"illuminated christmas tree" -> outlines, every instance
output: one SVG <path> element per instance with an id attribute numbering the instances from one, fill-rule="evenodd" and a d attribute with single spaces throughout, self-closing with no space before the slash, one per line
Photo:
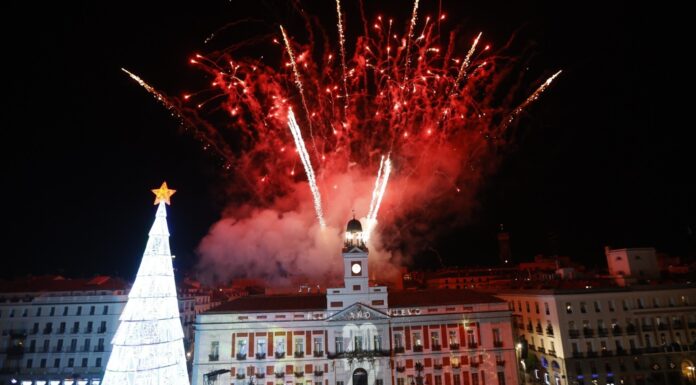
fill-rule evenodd
<path id="1" fill-rule="evenodd" d="M 175 191 L 168 188 L 165 181 L 160 188 L 152 191 L 156 196 L 155 203 L 158 207 L 156 215 L 136 278 L 128 297 L 128 301 L 120 317 L 120 323 L 112 341 L 112 351 L 106 369 L 102 385 L 189 385 L 183 341 L 183 331 L 181 325 L 169 243 L 169 233 L 166 218 L 166 207 Z"/>

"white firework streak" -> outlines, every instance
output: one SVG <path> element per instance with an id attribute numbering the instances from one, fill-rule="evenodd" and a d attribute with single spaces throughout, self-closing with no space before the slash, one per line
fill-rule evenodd
<path id="1" fill-rule="evenodd" d="M 477 36 L 469 50 L 458 72 L 458 74 L 454 84 L 454 90 L 458 87 L 460 82 L 466 75 L 466 71 L 470 64 L 471 58 L 475 50 L 481 36 L 483 35 L 481 31 Z"/>
<path id="2" fill-rule="evenodd" d="M 347 74 L 346 64 L 345 57 L 345 38 L 342 17 L 341 9 L 340 0 L 336 0 L 336 7 L 338 19 L 338 24 L 339 42 L 341 59 L 342 73 L 342 77 L 344 92 L 344 114 L 347 114 L 348 106 Z"/>
<path id="3" fill-rule="evenodd" d="M 554 74 L 550 77 L 541 85 L 521 104 L 509 115 L 508 119 L 504 123 L 504 127 L 509 126 L 522 111 L 530 104 L 538 99 L 545 90 L 549 87 L 552 82 L 557 76 L 561 74 L 562 70 L 560 70 Z"/>
<path id="4" fill-rule="evenodd" d="M 323 214 L 322 207 L 321 196 L 317 185 L 313 168 L 303 140 L 300 128 L 297 123 L 292 109 L 288 109 L 288 125 L 293 136 L 297 150 L 304 167 L 308 180 L 309 185 L 313 196 L 315 210 L 319 222 L 322 228 L 326 226 Z"/>
<path id="5" fill-rule="evenodd" d="M 410 48 L 413 37 L 414 30 L 417 20 L 419 0 L 414 0 L 414 3 L 408 31 L 406 46 L 406 55 L 405 59 L 406 59 L 404 75 L 404 80 L 407 81 L 408 79 L 408 74 L 410 67 L 411 62 L 410 57 Z"/>
<path id="6" fill-rule="evenodd" d="M 367 220 L 367 229 L 364 237 L 365 243 L 369 240 L 371 233 L 376 225 L 376 220 L 381 204 L 383 197 L 385 193 L 392 167 L 390 158 L 388 156 L 386 159 L 382 156 L 377 178 L 376 180 Z"/>

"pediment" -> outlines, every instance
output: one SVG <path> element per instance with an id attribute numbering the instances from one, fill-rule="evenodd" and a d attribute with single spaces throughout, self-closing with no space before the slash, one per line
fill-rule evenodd
<path id="1" fill-rule="evenodd" d="M 378 319 L 387 319 L 391 318 L 387 314 L 361 303 L 356 303 L 328 318 L 329 321 L 366 321 Z"/>

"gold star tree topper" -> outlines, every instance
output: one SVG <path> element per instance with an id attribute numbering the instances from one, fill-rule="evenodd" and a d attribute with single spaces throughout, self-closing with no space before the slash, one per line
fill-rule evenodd
<path id="1" fill-rule="evenodd" d="M 169 189 L 166 182 L 164 182 L 159 189 L 152 189 L 151 191 L 155 194 L 156 198 L 155 197 L 154 205 L 160 204 L 159 203 L 164 201 L 167 205 L 171 205 L 170 198 L 177 190 Z"/>

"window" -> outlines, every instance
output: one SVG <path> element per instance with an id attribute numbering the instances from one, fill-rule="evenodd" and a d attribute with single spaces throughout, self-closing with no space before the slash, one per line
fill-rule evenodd
<path id="1" fill-rule="evenodd" d="M 526 312 L 529 313 L 530 311 L 530 306 L 528 301 L 526 301 Z"/>
<path id="2" fill-rule="evenodd" d="M 493 338 L 494 346 L 497 346 L 502 345 L 502 341 L 500 337 L 500 330 L 497 328 L 493 328 L 495 329 L 492 329 L 493 334 Z"/>
<path id="3" fill-rule="evenodd" d="M 266 338 L 264 337 L 257 337 L 256 344 L 257 342 L 257 354 L 264 355 L 265 355 L 266 349 Z"/>
<path id="4" fill-rule="evenodd" d="M 87 352 L 88 351 L 90 350 L 90 346 L 91 342 L 89 338 L 87 338 L 84 343 L 84 347 L 83 351 Z"/>
<path id="5" fill-rule="evenodd" d="M 304 353 L 304 337 L 298 337 L 300 338 L 296 338 L 294 342 L 294 349 L 295 353 Z"/>
<path id="6" fill-rule="evenodd" d="M 594 301 L 594 309 L 596 313 L 601 312 L 601 308 L 600 303 L 599 301 Z"/>
<path id="7" fill-rule="evenodd" d="M 68 310 L 69 310 L 68 306 L 65 306 L 63 310 L 63 316 L 67 316 L 68 314 Z"/>
<path id="8" fill-rule="evenodd" d="M 637 300 L 636 298 L 636 304 L 639 309 L 642 309 L 646 306 L 644 306 L 644 302 L 642 298 L 638 298 Z"/>
<path id="9" fill-rule="evenodd" d="M 108 306 L 104 306 L 103 308 L 102 315 L 107 315 L 108 313 Z"/>
<path id="10" fill-rule="evenodd" d="M 401 378 L 397 378 L 397 385 L 406 385 L 405 383 L 405 379 L 400 377 Z"/>
<path id="11" fill-rule="evenodd" d="M 439 375 L 435 375 L 434 378 L 435 385 L 442 385 L 442 377 Z"/>
<path id="12" fill-rule="evenodd" d="M 71 342 L 70 348 L 70 352 L 74 352 L 76 351 L 77 343 L 77 339 L 72 339 Z"/>
<path id="13" fill-rule="evenodd" d="M 414 343 L 414 347 L 420 347 L 422 346 L 422 342 L 421 333 L 419 332 L 413 332 L 413 335 L 412 335 Z"/>
<path id="14" fill-rule="evenodd" d="M 608 307 L 610 312 L 614 312 L 615 310 L 615 304 L 614 300 L 609 300 L 608 303 Z"/>
<path id="15" fill-rule="evenodd" d="M 57 342 L 56 350 L 57 352 L 61 352 L 63 348 L 63 339 L 59 339 Z"/>
<path id="16" fill-rule="evenodd" d="M 79 322 L 74 322 L 74 323 L 73 327 L 71 331 L 74 335 L 75 334 L 79 332 Z"/>
<path id="17" fill-rule="evenodd" d="M 373 350 L 377 351 L 381 351 L 382 349 L 381 336 L 379 335 L 374 335 L 373 338 Z"/>
<path id="18" fill-rule="evenodd" d="M 546 315 L 550 315 L 550 311 L 549 306 L 547 302 L 544 303 L 545 313 Z"/>
<path id="19" fill-rule="evenodd" d="M 435 348 L 436 347 L 440 347 L 439 332 L 435 331 L 432 331 L 431 334 L 431 347 Z"/>
<path id="20" fill-rule="evenodd" d="M 452 345 L 456 345 L 458 342 L 457 334 L 456 330 L 450 330 L 449 333 L 449 344 Z"/>
<path id="21" fill-rule="evenodd" d="M 39 306 L 36 311 L 36 315 L 34 316 L 38 317 L 41 316 L 42 310 L 41 306 L 40 308 Z"/>
<path id="22" fill-rule="evenodd" d="M 383 385 L 383 380 L 381 379 L 376 379 L 375 381 L 375 385 Z M 320 385 L 321 385 L 321 382 L 317 383 Z"/>
<path id="23" fill-rule="evenodd" d="M 210 346 L 209 361 L 217 361 L 219 358 L 219 341 L 212 341 Z"/>
<path id="24" fill-rule="evenodd" d="M 567 314 L 572 314 L 573 312 L 571 303 L 566 303 L 566 310 Z"/>
<path id="25" fill-rule="evenodd" d="M 522 301 L 518 301 L 518 311 L 520 312 L 522 311 L 521 302 Z"/>
<path id="26" fill-rule="evenodd" d="M 82 361 L 81 366 L 84 367 L 82 368 L 87 367 L 88 363 L 88 358 L 83 358 Z"/>
<path id="27" fill-rule="evenodd" d="M 470 347 L 472 347 L 476 345 L 476 342 L 473 330 L 469 329 L 468 331 L 467 329 L 467 342 Z"/>
<path id="28" fill-rule="evenodd" d="M 60 359 L 55 359 L 54 362 L 54 366 L 52 367 L 56 368 L 59 368 L 60 366 Z"/>
<path id="29" fill-rule="evenodd" d="M 54 316 L 55 314 L 55 307 L 51 307 L 50 309 L 49 316 Z"/>
<path id="30" fill-rule="evenodd" d="M 281 354 L 285 353 L 285 337 L 279 336 L 281 337 L 276 337 L 275 346 L 275 352 Z"/>
<path id="31" fill-rule="evenodd" d="M 506 385 L 505 380 L 505 375 L 504 371 L 498 371 L 497 374 L 498 381 L 498 385 Z"/>
<path id="32" fill-rule="evenodd" d="M 473 373 L 472 371 L 471 376 L 471 384 L 474 385 L 479 385 L 479 380 L 478 373 Z"/>
<path id="33" fill-rule="evenodd" d="M 45 359 L 41 359 L 40 364 L 40 368 L 46 368 L 46 359 L 44 358 Z"/>
<path id="34" fill-rule="evenodd" d="M 535 310 L 536 314 L 539 314 L 540 310 L 539 309 L 539 303 L 537 302 L 535 302 Z"/>
<path id="35" fill-rule="evenodd" d="M 32 359 L 28 359 L 26 363 L 26 367 L 27 369 L 31 369 L 33 365 L 33 361 Z"/>
<path id="36" fill-rule="evenodd" d="M 77 316 L 81 315 L 82 311 L 82 307 L 80 306 L 77 307 L 77 311 L 76 315 L 79 315 Z"/>
<path id="37" fill-rule="evenodd" d="M 102 359 L 103 358 L 99 357 L 97 359 L 96 357 L 95 367 L 101 367 L 102 365 Z"/>
<path id="38" fill-rule="evenodd" d="M 105 333 L 106 331 L 106 321 L 101 321 L 100 326 L 98 332 L 101 333 Z"/>
<path id="39" fill-rule="evenodd" d="M 660 307 L 660 303 L 659 298 L 653 298 L 653 306 L 654 308 L 658 308 Z"/>
<path id="40" fill-rule="evenodd" d="M 580 309 L 581 313 L 586 313 L 587 309 L 586 311 L 586 303 L 584 302 L 580 302 Z"/>
<path id="41" fill-rule="evenodd" d="M 90 309 L 90 315 L 94 315 L 95 313 L 95 306 L 91 306 Z"/>
<path id="42" fill-rule="evenodd" d="M 360 335 L 356 335 L 358 336 L 354 336 L 354 343 L 353 350 L 356 351 L 362 351 L 363 349 L 363 337 Z"/>
<path id="43" fill-rule="evenodd" d="M 22 317 L 27 317 L 28 315 L 28 310 L 29 309 L 25 308 L 22 313 Z"/>
<path id="44" fill-rule="evenodd" d="M 623 300 L 622 301 L 622 307 L 624 311 L 626 311 L 630 309 L 629 301 L 625 299 Z"/>
<path id="45" fill-rule="evenodd" d="M 74 358 L 69 358 L 68 361 L 67 367 L 69 368 L 73 368 L 74 366 Z"/>
<path id="46" fill-rule="evenodd" d="M 246 356 L 247 352 L 247 345 L 248 343 L 246 338 L 238 338 L 237 341 L 237 345 L 236 347 L 238 356 Z"/>
<path id="47" fill-rule="evenodd" d="M 341 336 L 336 336 L 335 339 L 335 349 L 336 353 L 340 353 L 344 351 L 343 342 L 343 337 Z M 396 335 L 395 338 L 395 346 L 400 348 L 400 335 Z M 399 339 L 396 339 L 396 337 L 399 337 Z"/>
<path id="48" fill-rule="evenodd" d="M 460 375 L 458 374 L 453 374 L 453 385 L 461 385 Z"/>

